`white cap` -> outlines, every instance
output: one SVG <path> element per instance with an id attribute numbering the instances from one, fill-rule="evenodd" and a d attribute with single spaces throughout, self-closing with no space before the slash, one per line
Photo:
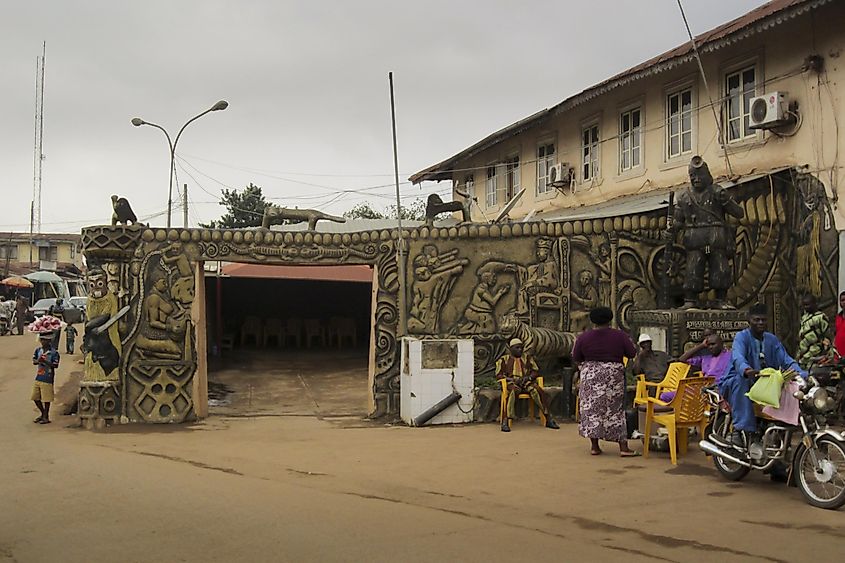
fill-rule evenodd
<path id="1" fill-rule="evenodd" d="M 640 344 L 644 342 L 650 342 L 652 341 L 652 337 L 646 333 L 642 333 L 639 337 L 638 340 L 638 344 Z"/>

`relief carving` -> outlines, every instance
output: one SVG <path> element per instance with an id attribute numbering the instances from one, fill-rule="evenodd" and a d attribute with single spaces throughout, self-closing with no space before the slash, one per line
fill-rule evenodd
<path id="1" fill-rule="evenodd" d="M 411 288 L 411 302 L 408 320 L 408 329 L 411 334 L 439 334 L 440 313 L 450 295 L 457 278 L 469 263 L 468 259 L 458 257 L 458 248 L 439 254 L 436 246 L 427 243 L 412 261 L 413 277 Z"/>

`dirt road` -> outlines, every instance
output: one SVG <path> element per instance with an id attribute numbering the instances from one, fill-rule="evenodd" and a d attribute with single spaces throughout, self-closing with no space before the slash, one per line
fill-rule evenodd
<path id="1" fill-rule="evenodd" d="M 120 426 L 98 433 L 72 428 L 74 417 L 55 416 L 53 425 L 33 425 L 35 411 L 28 399 L 33 374 L 28 358 L 36 342 L 29 337 L 0 337 L 0 561 L 46 561 L 517 561 L 550 557 L 560 561 L 838 561 L 845 550 L 845 513 L 817 510 L 805 504 L 797 491 L 753 475 L 740 485 L 720 480 L 700 453 L 691 453 L 674 469 L 664 453 L 648 459 L 621 459 L 613 455 L 590 457 L 573 424 L 554 432 L 530 423 L 517 424 L 508 436 L 490 424 L 416 429 L 375 425 L 349 417 L 271 416 L 256 418 L 212 418 L 191 426 Z M 64 358 L 58 382 L 80 366 Z"/>

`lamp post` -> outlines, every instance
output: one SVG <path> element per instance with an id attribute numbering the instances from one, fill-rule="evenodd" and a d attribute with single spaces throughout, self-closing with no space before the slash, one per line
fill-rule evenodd
<path id="1" fill-rule="evenodd" d="M 225 110 L 228 106 L 228 102 L 221 100 L 208 109 L 190 119 L 181 127 L 173 141 L 167 131 L 159 125 L 149 122 L 137 117 L 131 120 L 132 125 L 137 126 L 148 125 L 156 128 L 162 131 L 167 139 L 170 151 L 170 174 L 168 198 L 167 209 L 167 228 L 171 228 L 172 195 L 175 173 L 175 150 L 179 139 L 182 133 L 189 124 L 210 112 Z"/>

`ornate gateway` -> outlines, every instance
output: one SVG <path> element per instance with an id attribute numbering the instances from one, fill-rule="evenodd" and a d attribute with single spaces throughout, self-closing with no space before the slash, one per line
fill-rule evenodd
<path id="1" fill-rule="evenodd" d="M 489 376 L 510 335 L 517 334 L 553 357 L 567 355 L 575 334 L 588 327 L 587 311 L 600 304 L 612 307 L 620 328 L 631 329 L 633 311 L 655 310 L 661 291 L 672 308 L 684 302 L 684 247 L 667 242 L 665 209 L 638 214 L 568 221 L 491 224 L 461 223 L 450 227 L 422 226 L 404 229 L 406 279 L 400 284 L 395 229 L 340 233 L 274 231 L 263 229 L 226 230 L 153 228 L 135 224 L 83 228 L 83 249 L 88 265 L 89 301 L 85 371 L 79 414 L 85 420 L 125 420 L 143 422 L 179 422 L 195 418 L 197 400 L 206 394 L 205 386 L 194 381 L 204 342 L 198 344 L 196 326 L 205 307 L 194 306 L 204 260 L 270 264 L 365 264 L 374 267 L 370 393 L 373 417 L 399 413 L 398 336 L 405 331 L 419 337 L 469 336 L 475 340 L 475 376 Z M 758 300 L 767 301 L 773 313 L 773 329 L 789 343 L 797 318 L 798 292 L 812 292 L 829 311 L 836 305 L 837 242 L 823 190 L 816 178 L 789 170 L 732 188 L 731 195 L 743 212 L 741 219 L 730 215 L 727 221 L 736 238 L 730 273 L 734 281 L 724 296 L 728 304 L 741 309 Z M 685 324 L 682 336 L 694 339 L 702 327 Z M 698 296 L 702 302 L 722 299 L 715 294 Z"/>

